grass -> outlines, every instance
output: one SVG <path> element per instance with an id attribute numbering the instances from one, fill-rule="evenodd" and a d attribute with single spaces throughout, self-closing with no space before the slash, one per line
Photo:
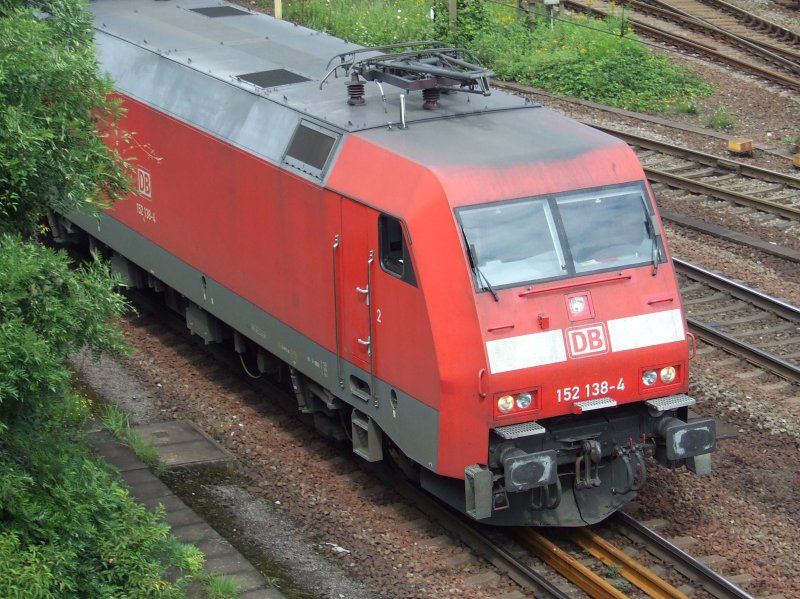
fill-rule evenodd
<path id="1" fill-rule="evenodd" d="M 103 425 L 119 440 L 129 446 L 139 459 L 150 467 L 159 472 L 162 467 L 158 461 L 158 449 L 151 443 L 145 442 L 139 433 L 131 428 L 127 414 L 117 406 L 112 404 L 108 404 L 102 407 L 100 417 Z"/>
<path id="2" fill-rule="evenodd" d="M 533 14 L 525 18 L 519 18 L 516 7 L 476 0 L 459 0 L 458 31 L 451 33 L 445 4 L 439 0 L 291 0 L 283 7 L 286 18 L 362 45 L 382 45 L 404 41 L 437 39 L 472 50 L 500 78 L 538 87 L 560 94 L 633 110 L 656 112 L 697 112 L 697 99 L 713 94 L 713 88 L 687 69 L 673 64 L 664 56 L 653 52 L 632 33 L 621 9 L 616 15 L 602 21 L 583 16 L 568 16 L 552 21 L 546 16 Z M 271 0 L 258 0 L 265 6 L 271 6 Z"/>
<path id="3" fill-rule="evenodd" d="M 210 599 L 226 599 L 230 597 L 235 597 L 238 591 L 238 586 L 236 582 L 226 576 L 217 574 L 210 575 L 204 583 L 204 587 Z"/>
<path id="4" fill-rule="evenodd" d="M 302 23 L 314 29 L 324 31 L 365 46 L 376 46 L 408 41 L 432 39 L 434 32 L 430 14 L 431 7 L 429 3 L 410 0 L 383 2 L 339 0 L 290 1 L 284 5 L 284 18 Z M 263 6 L 272 7 L 272 1 L 259 0 Z"/>
<path id="5" fill-rule="evenodd" d="M 729 132 L 734 130 L 736 122 L 734 117 L 726 107 L 721 105 L 716 107 L 713 111 L 705 120 L 705 125 L 716 131 L 725 131 Z"/>

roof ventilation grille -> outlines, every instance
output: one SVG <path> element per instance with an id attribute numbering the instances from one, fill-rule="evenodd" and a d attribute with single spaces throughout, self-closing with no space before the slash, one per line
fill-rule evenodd
<path id="1" fill-rule="evenodd" d="M 210 6 L 212 7 L 207 7 L 188 9 L 211 18 L 231 16 L 248 16 L 252 13 L 229 6 Z"/>
<path id="2" fill-rule="evenodd" d="M 267 88 L 280 86 L 309 81 L 309 79 L 300 75 L 284 69 L 274 69 L 272 70 L 262 71 L 244 74 L 235 76 L 238 79 L 244 81 L 261 88 Z"/>

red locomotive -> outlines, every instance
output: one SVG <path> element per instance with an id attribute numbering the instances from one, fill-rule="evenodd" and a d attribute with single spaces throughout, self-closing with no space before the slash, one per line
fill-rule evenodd
<path id="1" fill-rule="evenodd" d="M 137 161 L 139 192 L 100 219 L 74 214 L 61 222 L 61 234 L 80 229 L 114 252 L 112 262 L 129 284 L 164 291 L 168 305 L 184 314 L 189 328 L 209 342 L 229 341 L 255 369 L 271 371 L 276 357 L 289 367 L 299 407 L 327 435 L 351 437 L 354 451 L 369 461 L 392 457 L 427 490 L 486 523 L 572 526 L 597 522 L 636 496 L 646 477 L 646 457 L 707 473 L 716 438 L 712 419 L 686 421 L 690 344 L 674 272 L 651 192 L 636 156 L 624 143 L 521 98 L 489 89 L 490 74 L 464 51 L 427 43 L 372 50 L 237 7 L 192 0 L 183 3 L 93 1 L 101 60 L 128 110 L 124 125 L 143 145 Z"/>

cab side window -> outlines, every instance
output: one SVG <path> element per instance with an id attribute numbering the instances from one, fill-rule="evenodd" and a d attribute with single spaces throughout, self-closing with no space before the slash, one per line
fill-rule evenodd
<path id="1" fill-rule="evenodd" d="M 398 219 L 387 215 L 380 215 L 379 222 L 380 263 L 383 270 L 408 283 L 416 286 L 416 279 L 404 235 L 402 222 Z"/>

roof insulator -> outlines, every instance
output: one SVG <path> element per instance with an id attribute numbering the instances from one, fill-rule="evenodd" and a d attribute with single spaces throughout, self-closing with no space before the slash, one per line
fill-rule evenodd
<path id="1" fill-rule="evenodd" d="M 353 72 L 352 71 L 350 81 L 346 83 L 348 95 L 348 104 L 351 106 L 360 106 L 365 104 L 365 101 L 363 97 L 365 89 L 364 82 L 361 81 L 357 73 Z"/>

